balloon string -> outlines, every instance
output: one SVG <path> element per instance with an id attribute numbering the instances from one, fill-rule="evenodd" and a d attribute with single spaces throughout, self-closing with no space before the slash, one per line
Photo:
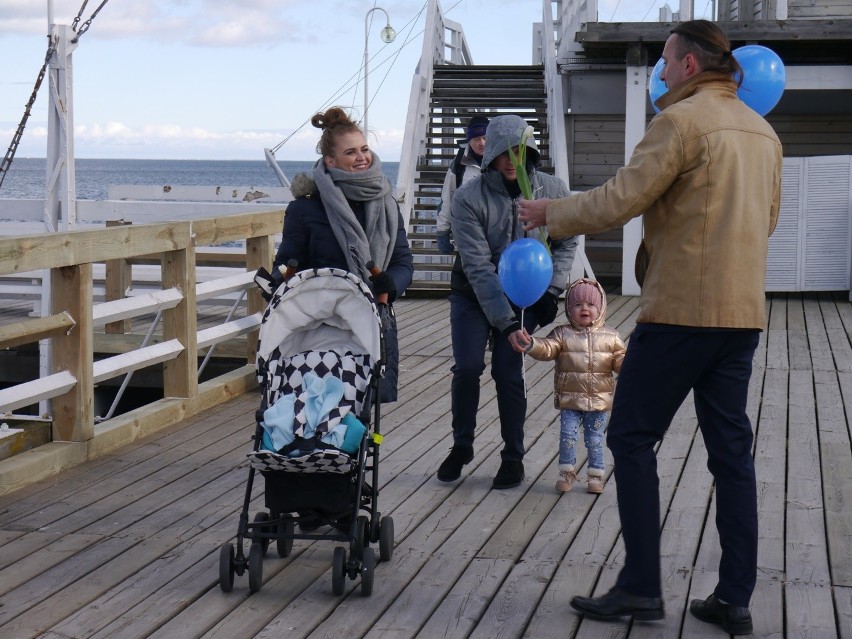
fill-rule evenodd
<path id="1" fill-rule="evenodd" d="M 521 367 L 522 369 L 522 376 L 524 391 L 524 398 L 527 399 L 527 387 L 525 371 L 525 357 L 526 353 L 522 353 Z M 524 327 L 524 313 L 525 309 L 521 307 L 521 326 Z"/>

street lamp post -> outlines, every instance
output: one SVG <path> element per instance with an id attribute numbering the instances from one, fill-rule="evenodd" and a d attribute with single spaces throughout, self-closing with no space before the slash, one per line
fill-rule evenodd
<path id="1" fill-rule="evenodd" d="M 386 11 L 380 7 L 374 7 L 367 12 L 365 16 L 365 35 L 364 58 L 364 101 L 363 124 L 363 131 L 366 138 L 368 131 L 368 109 L 369 105 L 368 86 L 368 63 L 369 59 L 368 54 L 369 18 L 372 13 L 376 11 L 381 11 L 385 14 L 386 20 L 386 25 L 382 30 L 380 36 L 384 43 L 391 43 L 396 38 L 396 32 L 390 24 L 388 15 Z"/>

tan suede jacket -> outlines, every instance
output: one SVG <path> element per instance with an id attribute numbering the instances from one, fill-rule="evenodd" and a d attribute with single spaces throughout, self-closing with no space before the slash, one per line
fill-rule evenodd
<path id="1" fill-rule="evenodd" d="M 534 338 L 529 353 L 533 358 L 542 361 L 555 360 L 554 385 L 554 406 L 558 409 L 570 409 L 584 411 L 607 411 L 611 409 L 615 385 L 615 374 L 620 371 L 626 348 L 617 331 L 604 324 L 606 313 L 606 295 L 598 283 L 603 299 L 602 309 L 597 319 L 590 327 L 582 328 L 571 323 L 566 295 L 566 312 L 569 316 L 569 323 L 558 326 L 544 338 Z M 579 282 L 588 280 L 577 280 L 572 286 Z"/>
<path id="2" fill-rule="evenodd" d="M 602 186 L 567 198 L 551 201 L 546 210 L 547 227 L 554 238 L 617 228 L 644 213 L 644 255 L 637 256 L 647 266 L 642 283 L 641 308 L 637 321 L 698 327 L 765 328 L 765 278 L 768 237 L 776 226 L 780 202 L 782 151 L 777 135 L 764 119 L 738 99 L 735 84 L 723 74 L 703 72 L 661 97 L 656 104 L 663 110 L 654 117 L 627 165 Z"/>

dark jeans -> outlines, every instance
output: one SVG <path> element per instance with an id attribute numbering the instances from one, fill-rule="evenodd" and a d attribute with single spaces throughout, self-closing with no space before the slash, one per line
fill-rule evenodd
<path id="1" fill-rule="evenodd" d="M 753 439 L 751 425 L 745 411 L 753 357 L 759 338 L 759 331 L 710 330 L 658 325 L 638 324 L 629 344 L 617 384 L 606 443 L 613 453 L 619 511 L 626 551 L 625 564 L 618 578 L 617 586 L 630 593 L 650 597 L 661 597 L 659 483 L 654 445 L 661 440 L 688 392 L 693 390 L 696 413 L 708 454 L 708 467 L 716 482 L 716 521 L 722 551 L 716 595 L 732 605 L 748 606 L 756 580 L 757 550 L 757 513 L 755 473 L 751 450 Z"/>
<path id="2" fill-rule="evenodd" d="M 453 436 L 455 446 L 473 446 L 480 395 L 480 378 L 485 368 L 485 355 L 489 333 L 493 334 L 493 348 L 491 360 L 491 375 L 495 382 L 502 437 L 505 444 L 500 456 L 505 460 L 522 460 L 524 454 L 523 431 L 527 404 L 525 395 L 522 368 L 523 362 L 522 355 L 512 349 L 507 337 L 491 326 L 478 303 L 463 295 L 451 293 L 449 298 L 451 311 L 451 329 L 454 364 L 451 370 L 453 375 L 451 387 Z M 531 334 L 537 326 L 537 314 L 531 307 L 524 311 L 524 325 Z"/>

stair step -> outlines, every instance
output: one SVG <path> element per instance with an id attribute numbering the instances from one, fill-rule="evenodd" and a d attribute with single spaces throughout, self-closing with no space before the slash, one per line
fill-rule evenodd
<path id="1" fill-rule="evenodd" d="M 548 161 L 550 146 L 547 128 L 546 91 L 543 66 L 461 65 L 437 65 L 434 69 L 433 81 L 425 144 L 425 157 L 416 168 L 414 202 L 409 226 L 412 230 L 409 239 L 415 259 L 415 279 L 409 290 L 424 293 L 446 294 L 449 290 L 448 271 L 452 269 L 453 258 L 441 255 L 436 249 L 434 232 L 438 202 L 448 167 L 459 150 L 468 120 L 477 113 L 491 118 L 508 113 L 519 115 L 535 130 L 536 141 L 543 159 L 542 172 L 553 173 Z"/>

